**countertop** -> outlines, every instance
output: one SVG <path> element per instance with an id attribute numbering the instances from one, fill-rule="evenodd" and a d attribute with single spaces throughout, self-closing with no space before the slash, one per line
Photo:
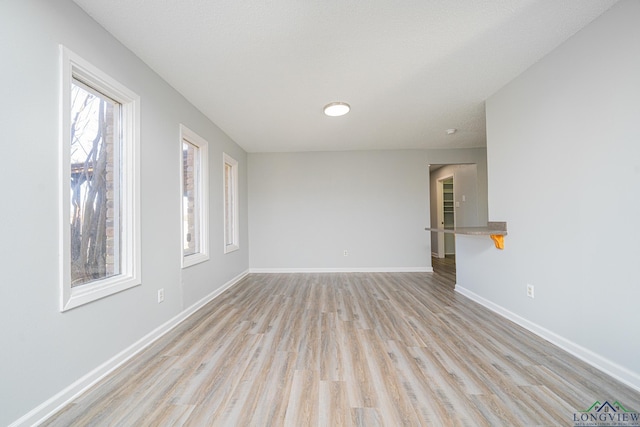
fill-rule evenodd
<path id="1" fill-rule="evenodd" d="M 459 227 L 454 229 L 434 228 L 425 228 L 425 230 L 433 232 L 440 232 L 453 234 L 472 235 L 507 235 L 506 222 L 501 222 L 496 221 L 492 222 L 488 222 L 487 226 L 481 227 Z"/>

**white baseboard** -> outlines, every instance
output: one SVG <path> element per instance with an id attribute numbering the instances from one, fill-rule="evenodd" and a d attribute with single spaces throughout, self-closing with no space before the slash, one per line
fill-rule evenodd
<path id="1" fill-rule="evenodd" d="M 234 285 L 250 273 L 246 270 L 177 315 L 146 335 L 136 342 L 61 391 L 26 414 L 12 423 L 9 427 L 35 426 L 41 423 L 61 409 L 74 399 L 106 376 L 171 330 L 209 302 Z"/>
<path id="2" fill-rule="evenodd" d="M 634 389 L 640 392 L 640 374 L 633 372 L 622 366 L 553 332 L 530 321 L 504 308 L 457 284 L 455 285 L 455 291 L 468 298 L 484 306 L 490 310 L 510 320 L 578 358 L 599 370 Z"/>
<path id="3" fill-rule="evenodd" d="M 433 272 L 432 267 L 385 267 L 381 268 L 373 267 L 365 267 L 363 268 L 252 268 L 248 271 L 251 273 L 351 273 L 362 272 L 366 273 L 381 272 Z"/>

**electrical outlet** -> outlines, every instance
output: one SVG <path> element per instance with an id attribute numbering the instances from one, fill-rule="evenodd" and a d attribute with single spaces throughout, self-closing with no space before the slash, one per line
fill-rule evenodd
<path id="1" fill-rule="evenodd" d="M 164 289 L 162 288 L 158 290 L 157 295 L 158 303 L 160 303 L 164 301 Z"/>
<path id="2" fill-rule="evenodd" d="M 534 286 L 530 284 L 527 284 L 527 296 L 533 299 L 534 297 Z"/>
<path id="3" fill-rule="evenodd" d="M 343 252 L 343 256 L 346 257 L 348 256 L 348 250 L 344 250 Z"/>

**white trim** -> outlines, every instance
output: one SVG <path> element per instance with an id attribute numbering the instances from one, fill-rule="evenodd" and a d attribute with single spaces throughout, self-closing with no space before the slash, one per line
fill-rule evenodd
<path id="1" fill-rule="evenodd" d="M 634 389 L 640 392 L 640 374 L 633 372 L 622 366 L 594 352 L 524 318 L 504 308 L 457 284 L 455 284 L 455 291 L 477 303 L 502 316 L 508 319 L 585 362 L 608 375 Z"/>
<path id="2" fill-rule="evenodd" d="M 111 77 L 62 45 L 59 44 L 61 73 L 60 87 L 59 142 L 59 223 L 59 263 L 60 311 L 65 311 L 141 284 L 140 217 L 140 125 L 140 97 Z M 115 276 L 72 288 L 69 256 L 70 242 L 69 212 L 70 198 L 70 171 L 68 166 L 70 162 L 70 95 L 73 78 L 78 78 L 86 84 L 110 97 L 122 105 L 122 122 L 121 131 L 124 142 L 121 155 L 123 182 L 121 189 L 122 207 L 121 238 L 121 273 Z"/>
<path id="3" fill-rule="evenodd" d="M 38 425 L 46 420 L 113 371 L 139 353 L 178 325 L 225 291 L 238 283 L 250 273 L 246 270 L 227 282 L 225 284 L 152 331 L 130 346 L 79 379 L 55 395 L 12 423 L 8 427 L 29 426 Z"/>
<path id="4" fill-rule="evenodd" d="M 223 152 L 223 167 L 222 171 L 223 175 L 223 228 L 224 236 L 223 249 L 225 254 L 239 250 L 239 204 L 238 161 L 227 154 Z M 226 189 L 227 185 L 226 180 L 226 175 L 225 170 L 227 164 L 231 166 L 231 187 L 233 202 L 232 215 L 234 216 L 228 221 L 227 216 Z M 232 230 L 232 241 L 227 241 L 227 223 L 231 224 Z"/>
<path id="5" fill-rule="evenodd" d="M 180 216 L 181 238 L 181 248 L 183 247 L 182 239 L 184 239 L 184 220 L 183 216 L 184 208 L 183 204 L 184 202 L 183 192 L 184 186 L 184 163 L 182 160 L 182 145 L 184 140 L 198 148 L 198 161 L 200 174 L 198 177 L 198 190 L 197 195 L 198 199 L 198 229 L 199 251 L 193 254 L 184 256 L 184 250 L 181 249 L 181 267 L 184 268 L 204 262 L 210 259 L 209 248 L 209 162 L 208 142 L 203 138 L 182 124 L 179 125 L 180 134 L 180 200 L 181 212 Z"/>
<path id="6" fill-rule="evenodd" d="M 368 272 L 373 273 L 377 272 L 381 273 L 418 272 L 433 272 L 433 267 L 384 267 L 380 268 L 376 267 L 365 267 L 361 268 L 250 268 L 249 273 L 345 273 Z"/>

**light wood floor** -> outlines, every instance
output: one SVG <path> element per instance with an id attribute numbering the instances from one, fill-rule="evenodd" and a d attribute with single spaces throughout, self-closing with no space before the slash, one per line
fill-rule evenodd
<path id="1" fill-rule="evenodd" d="M 485 425 L 489 426 L 573 425 L 573 413 L 590 407 L 595 401 L 617 400 L 630 410 L 640 410 L 640 394 L 628 388 L 528 332 L 454 292 L 451 270 L 439 264 L 435 273 L 251 274 L 48 420 L 46 426 L 94 425 L 127 426 L 308 426 L 394 426 Z"/>
<path id="2" fill-rule="evenodd" d="M 450 284 L 452 288 L 455 286 L 456 280 L 456 266 L 455 255 L 446 255 L 445 258 L 441 258 L 432 257 L 432 265 L 435 275 L 439 276 L 440 280 L 446 282 Z"/>

